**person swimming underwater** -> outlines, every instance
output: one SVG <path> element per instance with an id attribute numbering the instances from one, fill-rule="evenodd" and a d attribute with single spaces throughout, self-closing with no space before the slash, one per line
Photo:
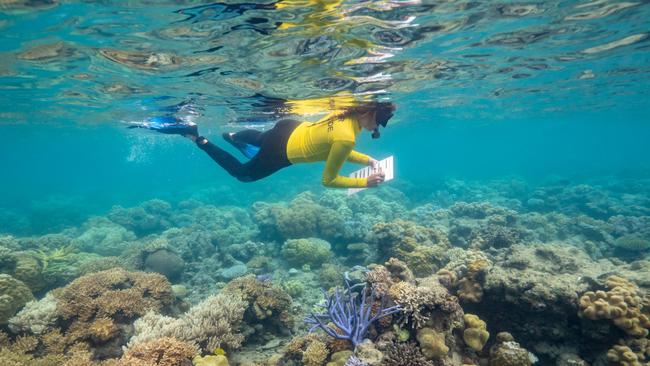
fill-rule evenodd
<path id="1" fill-rule="evenodd" d="M 385 127 L 396 108 L 393 103 L 372 101 L 344 108 L 341 112 L 327 117 L 317 122 L 301 122 L 289 119 L 278 121 L 271 130 L 263 132 L 249 129 L 231 133 L 224 133 L 223 138 L 250 159 L 247 163 L 242 163 L 229 153 L 198 134 L 198 126 L 193 123 L 185 123 L 177 121 L 166 121 L 162 124 L 130 126 L 152 129 L 162 133 L 182 135 L 194 141 L 199 148 L 204 151 L 218 164 L 232 176 L 243 182 L 253 182 L 269 176 L 279 170 L 294 164 L 321 161 L 326 161 L 322 177 L 323 186 L 341 188 L 354 188 L 375 187 L 384 181 L 384 172 L 377 172 L 365 178 L 352 178 L 339 175 L 345 161 L 376 167 L 378 161 L 354 150 L 357 135 L 364 128 L 372 133 L 373 138 L 379 138 L 379 126 Z"/>

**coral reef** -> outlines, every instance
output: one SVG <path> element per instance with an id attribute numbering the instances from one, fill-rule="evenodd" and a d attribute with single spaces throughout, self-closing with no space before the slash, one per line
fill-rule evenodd
<path id="1" fill-rule="evenodd" d="M 267 281 L 260 281 L 253 275 L 249 275 L 235 279 L 228 283 L 222 291 L 224 295 L 239 297 L 248 305 L 245 308 L 244 321 L 254 326 L 255 332 L 262 330 L 278 333 L 282 333 L 293 327 L 294 320 L 290 310 L 292 303 L 291 297 L 280 287 Z"/>
<path id="2" fill-rule="evenodd" d="M 490 348 L 490 358 L 489 362 L 490 366 L 532 366 L 532 360 L 529 352 L 520 346 L 509 333 L 502 332 L 496 335 L 497 343 Z"/>
<path id="3" fill-rule="evenodd" d="M 118 363 L 114 366 L 127 366 L 131 365 L 152 366 L 174 366 L 191 365 L 191 361 L 197 353 L 197 348 L 174 338 L 164 337 L 145 342 L 139 343 L 127 349 Z"/>
<path id="4" fill-rule="evenodd" d="M 4 324 L 22 308 L 27 302 L 34 300 L 34 298 L 30 290 L 23 282 L 18 280 L 7 274 L 0 274 L 0 325 Z"/>
<path id="5" fill-rule="evenodd" d="M 489 337 L 489 333 L 486 328 L 486 323 L 477 316 L 473 314 L 465 314 L 464 317 L 465 325 L 465 329 L 463 332 L 463 339 L 466 344 L 470 347 L 476 351 L 481 351 L 486 343 Z"/>
<path id="6" fill-rule="evenodd" d="M 10 330 L 15 333 L 28 333 L 40 335 L 49 330 L 53 327 L 57 319 L 57 299 L 51 294 L 47 294 L 45 297 L 37 301 L 31 301 L 25 304 L 24 308 L 8 321 L 8 325 Z"/>
<path id="7" fill-rule="evenodd" d="M 444 334 L 437 332 L 433 329 L 429 328 L 422 328 L 417 331 L 417 335 L 416 337 L 423 355 L 428 359 L 438 358 L 444 356 L 449 352 L 449 348 L 445 344 L 445 338 Z"/>
<path id="8" fill-rule="evenodd" d="M 130 348 L 138 344 L 164 337 L 172 337 L 196 346 L 202 350 L 212 352 L 218 348 L 238 349 L 244 338 L 238 331 L 243 319 L 246 303 L 238 296 L 232 293 L 227 295 L 221 294 L 214 295 L 194 306 L 187 312 L 177 319 L 151 312 L 134 322 L 135 333 L 129 342 Z"/>
<path id="9" fill-rule="evenodd" d="M 337 212 L 330 208 L 324 207 L 315 202 L 313 194 L 307 192 L 298 196 L 287 205 L 258 202 L 253 205 L 254 218 L 261 231 L 266 234 L 269 239 L 286 239 L 316 237 L 328 240 L 340 237 L 343 232 L 343 219 Z"/>
<path id="10" fill-rule="evenodd" d="M 394 257 L 406 263 L 411 270 L 417 275 L 424 276 L 435 273 L 441 266 L 445 258 L 445 252 L 449 245 L 448 239 L 444 233 L 440 231 L 420 226 L 412 222 L 401 220 L 396 220 L 388 223 L 379 223 L 373 226 L 369 238 L 369 242 L 378 248 L 384 259 Z"/>
<path id="11" fill-rule="evenodd" d="M 384 363 L 385 366 L 401 366 L 405 365 L 420 366 L 433 366 L 434 364 L 430 361 L 424 358 L 424 357 L 414 342 L 408 342 L 406 343 L 394 343 L 390 346 L 385 354 Z"/>
<path id="12" fill-rule="evenodd" d="M 309 238 L 305 239 L 290 239 L 285 242 L 282 248 L 282 255 L 291 265 L 298 266 L 309 265 L 307 266 L 320 267 L 325 262 L 329 260 L 332 255 L 330 243 L 324 240 L 316 238 Z"/>
<path id="13" fill-rule="evenodd" d="M 119 255 L 136 239 L 136 235 L 122 226 L 114 223 L 106 218 L 94 218 L 87 221 L 82 228 L 83 232 L 72 241 L 76 247 L 84 251 L 95 253 L 105 256 L 115 256 Z"/>
<path id="14" fill-rule="evenodd" d="M 593 320 L 604 319 L 610 319 L 616 326 L 620 328 L 632 337 L 644 337 L 648 336 L 650 327 L 650 321 L 646 312 L 650 311 L 647 307 L 650 306 L 650 297 L 644 298 L 640 295 L 638 287 L 627 280 L 617 276 L 612 276 L 606 279 L 605 285 L 608 291 L 588 291 L 580 298 L 579 305 L 580 306 L 579 315 Z"/>

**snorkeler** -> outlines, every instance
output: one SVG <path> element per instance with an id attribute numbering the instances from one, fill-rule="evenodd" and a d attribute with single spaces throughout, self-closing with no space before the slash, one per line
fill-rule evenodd
<path id="1" fill-rule="evenodd" d="M 199 134 L 197 124 L 185 122 L 137 125 L 129 128 L 148 128 L 162 133 L 182 135 L 192 140 L 218 164 L 231 175 L 242 182 L 252 182 L 266 177 L 281 169 L 293 164 L 320 161 L 326 161 L 321 182 L 327 187 L 348 188 L 374 187 L 383 182 L 385 178 L 383 172 L 377 172 L 366 178 L 353 178 L 342 176 L 338 173 L 345 161 L 376 167 L 377 161 L 369 156 L 353 150 L 357 135 L 363 128 L 372 132 L 372 138 L 379 138 L 379 126 L 386 127 L 387 122 L 393 115 L 395 104 L 388 102 L 363 102 L 362 104 L 343 108 L 341 112 L 327 117 L 315 123 L 294 121 L 287 119 L 277 122 L 273 128 L 265 132 L 249 129 L 233 133 L 224 133 L 222 137 L 251 160 L 243 163 Z"/>

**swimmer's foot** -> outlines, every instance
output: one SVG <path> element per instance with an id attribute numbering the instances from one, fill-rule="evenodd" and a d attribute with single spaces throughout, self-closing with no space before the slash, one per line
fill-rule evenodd
<path id="1" fill-rule="evenodd" d="M 155 118 L 145 122 L 133 124 L 126 128 L 141 128 L 148 129 L 162 133 L 169 134 L 175 134 L 182 135 L 189 138 L 194 137 L 194 138 L 198 137 L 198 126 L 192 122 L 185 122 L 174 118 L 165 120 Z"/>
<path id="2" fill-rule="evenodd" d="M 158 128 L 152 128 L 152 129 L 162 133 L 169 134 L 176 134 L 184 136 L 189 138 L 194 137 L 194 138 L 198 137 L 198 126 L 194 123 L 174 123 L 172 124 L 166 124 Z"/>
<path id="3" fill-rule="evenodd" d="M 223 139 L 232 145 L 240 151 L 243 155 L 249 159 L 252 159 L 257 153 L 260 149 L 259 147 L 235 140 L 235 133 L 227 132 L 222 134 Z"/>

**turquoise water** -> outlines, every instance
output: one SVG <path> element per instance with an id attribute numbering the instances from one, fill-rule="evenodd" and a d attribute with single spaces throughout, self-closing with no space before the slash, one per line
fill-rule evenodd
<path id="1" fill-rule="evenodd" d="M 447 346 L 460 357 L 446 359 L 447 364 L 488 362 L 497 331 L 509 331 L 545 365 L 558 365 L 564 354 L 579 357 L 594 365 L 604 365 L 608 348 L 620 340 L 640 339 L 602 321 L 596 325 L 610 337 L 586 336 L 593 330 L 577 317 L 579 296 L 587 290 L 604 289 L 605 273 L 622 275 L 639 286 L 639 296 L 647 298 L 650 231 L 650 11 L 647 1 L 558 1 L 536 2 L 488 1 L 300 1 L 211 3 L 204 1 L 0 1 L 0 240 L 1 254 L 51 252 L 70 242 L 77 253 L 121 257 L 120 266 L 130 270 L 151 269 L 133 263 L 129 254 L 158 240 L 168 240 L 184 263 L 182 273 L 167 278 L 188 288 L 187 303 L 194 304 L 219 291 L 231 278 L 221 272 L 226 269 L 260 276 L 272 273 L 273 282 L 289 292 L 289 267 L 306 273 L 299 280 L 307 293 L 292 293 L 295 308 L 311 308 L 320 298 L 317 288 L 338 284 L 321 280 L 327 275 L 286 258 L 285 240 L 316 236 L 331 242 L 333 263 L 339 273 L 397 256 L 414 269 L 420 262 L 399 256 L 399 242 L 385 242 L 372 226 L 401 219 L 443 232 L 452 248 L 468 252 L 430 260 L 431 268 L 414 270 L 420 279 L 445 268 L 468 278 L 467 265 L 458 267 L 458 257 L 474 258 L 471 249 L 482 253 L 496 270 L 481 275 L 487 298 L 481 303 L 465 302 L 457 288 L 448 290 L 460 298 L 463 311 L 479 314 L 493 335 L 483 352 L 464 352 L 460 335 L 447 332 Z M 357 139 L 356 149 L 379 159 L 395 155 L 396 179 L 377 189 L 349 197 L 321 186 L 322 163 L 293 166 L 257 183 L 242 183 L 231 177 L 185 138 L 125 127 L 154 117 L 173 116 L 198 123 L 201 133 L 225 148 L 221 133 L 246 128 L 267 129 L 283 117 L 313 121 L 326 114 L 330 101 L 343 104 L 350 100 L 392 100 L 399 108 L 378 141 L 365 134 Z M 580 258 L 559 270 L 540 264 L 529 267 L 543 275 L 513 274 L 537 286 L 550 286 L 558 272 L 576 276 L 555 281 L 575 285 L 575 292 L 558 300 L 530 301 L 515 281 L 513 318 L 505 321 L 498 309 L 508 302 L 496 296 L 494 277 L 517 258 L 533 261 L 536 245 L 555 247 L 553 256 Z M 285 205 L 311 191 L 310 202 L 336 211 L 339 217 L 319 216 L 316 220 L 341 220 L 340 233 L 328 236 L 323 229 L 288 235 L 279 222 L 271 225 L 259 218 L 259 201 Z M 225 345 L 232 363 L 239 365 L 265 342 L 277 338 L 282 345 L 290 340 L 285 331 L 266 331 L 262 341 L 247 334 L 243 349 Z M 519 234 L 519 246 L 467 244 L 489 235 L 479 230 L 504 221 Z M 98 236 L 89 244 L 84 233 L 108 227 L 120 231 L 114 251 L 97 249 L 108 242 Z M 149 229 L 119 221 L 144 207 L 160 222 Z M 44 287 L 27 283 L 36 298 L 81 276 L 79 259 L 72 274 Z M 209 248 L 175 243 L 171 236 L 198 237 L 217 234 Z M 553 331 L 527 332 L 525 322 L 539 325 L 570 313 Z M 372 254 L 360 260 L 347 245 L 359 242 L 370 244 Z M 254 254 L 274 258 L 273 265 L 257 271 L 250 262 Z M 256 243 L 250 254 L 225 260 L 250 239 Z M 90 341 L 95 360 L 121 356 L 101 351 L 98 340 Z M 464 212 L 464 202 L 483 204 L 479 217 Z M 549 351 L 547 337 L 558 337 L 564 351 Z M 150 200 L 163 200 L 171 206 L 152 213 Z M 639 239 L 637 249 L 623 248 L 623 237 Z M 0 329 L 13 338 L 20 334 L 0 320 Z M 281 325 L 297 337 L 305 327 Z M 16 274 L 0 260 L 0 273 Z M 42 273 L 47 269 L 43 258 L 37 256 Z M 584 343 L 568 340 L 579 335 L 586 337 Z M 345 175 L 356 167 L 344 166 Z M 579 254 L 564 251 L 575 247 Z"/>

